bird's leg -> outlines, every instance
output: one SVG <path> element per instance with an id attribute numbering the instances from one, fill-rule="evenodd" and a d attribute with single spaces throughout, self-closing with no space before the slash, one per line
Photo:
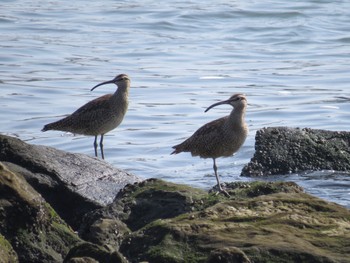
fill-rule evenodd
<path id="1" fill-rule="evenodd" d="M 93 146 L 94 144 L 95 157 L 98 157 L 97 150 L 97 145 L 98 147 L 97 142 L 97 134 L 95 137 L 94 143 Z"/>
<path id="2" fill-rule="evenodd" d="M 220 192 L 224 191 L 223 190 L 220 183 L 219 177 L 217 171 L 216 159 L 214 157 L 213 159 L 213 167 L 217 181 L 217 184 Z"/>
<path id="3" fill-rule="evenodd" d="M 100 145 L 100 147 L 102 159 L 104 159 L 103 143 L 104 134 L 101 134 Z"/>
<path id="4" fill-rule="evenodd" d="M 227 196 L 227 197 L 231 197 L 230 196 L 227 191 L 222 188 L 220 182 L 219 177 L 217 171 L 216 160 L 217 159 L 213 158 L 213 167 L 215 175 L 217 180 L 217 184 L 219 189 L 219 193 L 220 192 Z"/>

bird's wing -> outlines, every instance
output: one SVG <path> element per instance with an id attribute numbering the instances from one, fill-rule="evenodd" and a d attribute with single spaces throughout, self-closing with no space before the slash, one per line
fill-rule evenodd
<path id="1" fill-rule="evenodd" d="M 84 114 L 88 114 L 88 115 L 95 111 L 103 111 L 103 110 L 108 108 L 110 104 L 106 103 L 112 95 L 113 94 L 107 94 L 90 101 L 76 110 L 76 111 L 71 114 L 72 115 L 78 114 L 80 115 Z"/>
<path id="2" fill-rule="evenodd" d="M 222 134 L 222 127 L 227 117 L 223 117 L 208 123 L 199 128 L 193 135 L 180 144 L 173 147 L 175 149 L 173 153 L 178 153 L 183 151 L 190 152 L 194 155 L 203 155 L 200 153 L 208 152 L 213 147 L 220 138 Z"/>
<path id="3" fill-rule="evenodd" d="M 207 123 L 198 129 L 190 138 L 193 137 L 199 138 L 204 137 L 209 138 L 213 136 L 217 137 L 218 136 L 220 135 L 222 128 L 222 127 L 224 123 L 228 117 L 226 116 L 212 121 L 208 123 Z"/>
<path id="4" fill-rule="evenodd" d="M 67 131 L 80 134 L 88 134 L 87 131 L 95 130 L 96 126 L 96 121 L 104 117 L 108 112 L 109 107 L 108 98 L 113 94 L 109 94 L 102 96 L 91 101 L 82 106 L 70 115 L 56 122 L 55 123 L 57 127 L 56 129 L 61 130 Z"/>

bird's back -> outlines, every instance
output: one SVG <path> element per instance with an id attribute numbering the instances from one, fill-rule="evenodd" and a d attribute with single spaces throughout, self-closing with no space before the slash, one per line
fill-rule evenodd
<path id="1" fill-rule="evenodd" d="M 103 134 L 113 129 L 119 125 L 122 120 L 116 113 L 113 108 L 111 104 L 111 99 L 114 94 L 106 94 L 87 103 L 78 109 L 70 115 L 62 119 L 44 126 L 43 131 L 50 130 L 57 130 L 70 132 L 79 134 L 90 135 L 94 135 Z"/>
<path id="2" fill-rule="evenodd" d="M 248 133 L 248 129 L 245 125 L 233 128 L 228 123 L 229 115 L 221 118 L 217 119 L 206 124 L 201 127 L 190 137 L 186 140 L 180 144 L 173 146 L 174 150 L 171 154 L 176 154 L 182 152 L 191 152 L 192 156 L 199 156 L 203 158 L 217 158 L 223 156 L 230 156 L 236 152 L 241 146 L 244 142 L 246 138 Z"/>
<path id="3" fill-rule="evenodd" d="M 218 155 L 217 150 L 220 142 L 219 138 L 221 138 L 223 134 L 222 126 L 225 121 L 228 117 L 225 117 L 212 121 L 204 125 L 197 130 L 193 135 L 183 142 L 173 147 L 175 149 L 173 153 L 187 152 L 191 152 L 192 156 L 199 156 L 205 158 L 212 157 Z"/>

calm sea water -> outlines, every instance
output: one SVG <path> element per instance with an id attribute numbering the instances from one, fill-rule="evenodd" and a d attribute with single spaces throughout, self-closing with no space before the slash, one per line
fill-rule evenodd
<path id="1" fill-rule="evenodd" d="M 90 93 L 91 88 L 100 82 L 112 79 L 116 74 L 127 73 L 132 79 L 129 110 L 121 126 L 105 136 L 105 155 L 108 162 L 144 178 L 156 177 L 207 189 L 216 184 L 210 159 L 191 158 L 189 153 L 170 155 L 171 147 L 189 136 L 204 123 L 228 114 L 232 108 L 223 105 L 204 114 L 206 107 L 235 93 L 246 93 L 249 103 L 246 119 L 250 128 L 250 134 L 244 146 L 234 157 L 217 159 L 222 181 L 237 181 L 254 180 L 238 176 L 241 170 L 254 154 L 254 139 L 256 130 L 269 126 L 305 127 L 350 131 L 350 2 L 345 0 L 333 1 L 289 1 L 285 0 L 211 1 L 91 1 L 1 0 L 0 5 L 0 133 L 18 137 L 30 143 L 51 146 L 68 151 L 93 155 L 93 138 L 52 131 L 44 133 L 40 131 L 44 124 L 54 121 L 72 112 L 93 98 L 116 91 L 115 85 L 103 86 Z M 350 174 L 324 171 L 307 174 L 298 174 L 258 180 L 292 180 L 305 187 L 306 191 L 331 201 L 350 207 Z"/>

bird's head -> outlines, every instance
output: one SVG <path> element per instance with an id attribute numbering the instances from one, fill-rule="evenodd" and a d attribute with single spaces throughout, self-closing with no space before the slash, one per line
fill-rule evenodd
<path id="1" fill-rule="evenodd" d="M 124 74 L 119 74 L 121 75 L 117 75 L 114 79 L 100 83 L 93 87 L 91 90 L 92 91 L 96 88 L 103 85 L 110 84 L 114 84 L 118 86 L 122 84 L 126 84 L 126 83 L 130 82 L 130 79 L 128 75 Z"/>
<path id="2" fill-rule="evenodd" d="M 210 109 L 219 105 L 226 104 L 228 104 L 234 107 L 235 108 L 245 107 L 247 104 L 247 100 L 244 94 L 234 94 L 227 100 L 221 101 L 213 104 L 206 109 L 205 112 L 209 111 Z"/>

